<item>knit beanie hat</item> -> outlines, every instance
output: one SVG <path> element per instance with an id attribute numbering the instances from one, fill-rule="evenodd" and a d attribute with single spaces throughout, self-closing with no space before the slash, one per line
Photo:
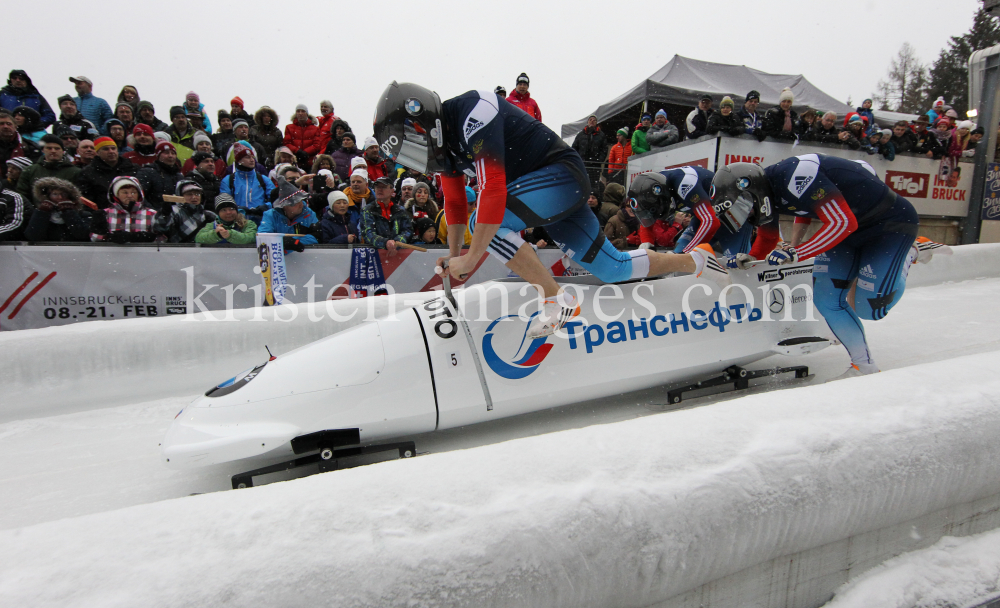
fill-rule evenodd
<path id="1" fill-rule="evenodd" d="M 747 93 L 745 100 L 747 102 L 751 100 L 760 100 L 760 94 L 757 90 L 752 90 Z"/>
<path id="2" fill-rule="evenodd" d="M 117 146 L 117 143 L 111 138 L 106 136 L 102 136 L 94 140 L 95 151 L 98 151 L 107 146 Z"/>
<path id="3" fill-rule="evenodd" d="M 724 96 L 720 104 L 720 108 L 723 107 L 728 106 L 732 108 L 734 107 L 734 102 L 732 98 L 728 96 Z"/>
<path id="4" fill-rule="evenodd" d="M 119 107 L 125 107 L 132 111 L 132 105 L 127 102 L 121 101 L 123 102 L 118 102 L 115 107 L 115 113 L 117 116 L 117 111 Z"/>
<path id="5" fill-rule="evenodd" d="M 378 147 L 378 141 L 372 136 L 370 136 L 365 139 L 364 144 L 364 151 L 373 146 Z"/>
<path id="6" fill-rule="evenodd" d="M 530 81 L 528 77 L 525 72 L 524 74 L 523 72 L 517 77 L 516 82 L 518 84 L 522 83 L 529 84 L 530 86 Z"/>
<path id="7" fill-rule="evenodd" d="M 195 134 L 193 138 L 193 144 L 197 147 L 198 143 L 203 142 L 208 142 L 211 146 L 212 142 L 210 137 L 203 132 L 198 130 Z"/>
<path id="8" fill-rule="evenodd" d="M 223 208 L 228 207 L 238 209 L 234 198 L 232 195 L 225 193 L 220 193 L 214 198 L 215 205 L 215 209 L 217 212 Z"/>
<path id="9" fill-rule="evenodd" d="M 848 122 L 848 124 L 859 123 L 863 125 L 864 124 L 864 120 L 863 119 L 860 115 L 856 114 L 852 116 L 851 116 Z"/>
<path id="10" fill-rule="evenodd" d="M 241 118 L 234 121 L 233 120 L 232 126 L 234 130 L 240 125 L 249 126 L 247 121 Z"/>
<path id="11" fill-rule="evenodd" d="M 151 111 L 155 111 L 153 104 L 149 101 L 143 100 L 138 103 L 137 107 L 137 111 L 141 111 L 143 109 L 148 107 Z"/>
<path id="12" fill-rule="evenodd" d="M 200 102 L 200 98 L 198 94 L 193 91 L 189 91 L 186 96 L 186 100 L 191 101 L 196 101 Z"/>
<path id="13" fill-rule="evenodd" d="M 245 157 L 249 155 L 254 156 L 252 148 L 241 143 L 236 143 L 233 147 L 234 157 L 234 161 L 238 163 Z"/>
<path id="14" fill-rule="evenodd" d="M 190 179 L 183 179 L 178 182 L 175 187 L 175 195 L 182 196 L 186 192 L 192 190 L 203 191 L 203 187 L 194 180 Z"/>
<path id="15" fill-rule="evenodd" d="M 367 181 L 369 180 L 369 175 L 367 170 L 359 168 L 354 170 L 351 174 L 351 177 L 357 175 L 363 178 Z"/>
<path id="16" fill-rule="evenodd" d="M 335 202 L 339 200 L 349 201 L 347 195 L 343 192 L 339 190 L 334 190 L 328 194 L 327 198 L 329 207 L 332 208 Z"/>
<path id="17" fill-rule="evenodd" d="M 341 137 L 341 142 L 344 137 L 349 138 L 350 138 L 355 145 L 356 145 L 357 140 L 355 135 L 351 132 L 350 131 L 346 131 Z"/>
<path id="18" fill-rule="evenodd" d="M 235 97 L 231 99 L 230 105 L 237 105 L 241 108 L 245 107 L 244 106 L 244 102 L 239 96 L 235 96 Z"/>
<path id="19" fill-rule="evenodd" d="M 283 175 L 278 175 L 276 179 L 278 186 L 278 199 L 272 204 L 273 208 L 278 209 L 303 201 L 308 197 L 308 194 L 293 184 L 287 181 Z"/>
<path id="20" fill-rule="evenodd" d="M 200 163 L 207 159 L 214 160 L 214 154 L 210 152 L 197 152 L 191 156 L 191 160 L 196 168 Z"/>
<path id="21" fill-rule="evenodd" d="M 170 135 L 162 131 L 157 131 L 159 132 L 154 132 L 154 138 L 159 142 L 163 141 L 170 142 L 171 140 Z"/>
<path id="22" fill-rule="evenodd" d="M 961 121 L 957 123 L 956 128 L 959 129 L 966 129 L 971 131 L 975 129 L 975 124 L 968 120 L 964 120 L 966 121 Z"/>
<path id="23" fill-rule="evenodd" d="M 957 113 L 954 109 L 950 109 L 945 112 L 945 116 L 949 118 L 955 119 L 959 118 Z"/>
<path id="24" fill-rule="evenodd" d="M 180 106 L 171 106 L 169 113 L 170 120 L 173 120 L 175 116 L 180 115 L 186 115 L 185 109 Z"/>
<path id="25" fill-rule="evenodd" d="M 152 127 L 143 123 L 137 123 L 133 128 L 132 134 L 136 135 L 140 133 L 144 133 L 152 137 L 154 134 Z"/>
<path id="26" fill-rule="evenodd" d="M 932 107 L 936 109 L 937 108 L 942 107 L 945 105 L 945 101 L 943 97 L 942 95 L 942 97 L 938 97 L 934 102 L 932 106 Z"/>
<path id="27" fill-rule="evenodd" d="M 76 102 L 75 102 L 74 98 L 67 94 L 62 96 L 57 99 L 57 105 L 61 105 L 63 101 L 69 101 L 73 103 L 75 107 L 76 106 Z"/>
<path id="28" fill-rule="evenodd" d="M 217 117 L 220 122 L 224 119 L 230 119 L 231 121 L 231 114 L 225 110 L 221 109 L 217 112 Z"/>
<path id="29" fill-rule="evenodd" d="M 41 137 L 40 141 L 43 145 L 46 144 L 54 144 L 59 146 L 60 148 L 65 149 L 65 145 L 60 137 L 55 135 L 47 133 Z"/>
<path id="30" fill-rule="evenodd" d="M 641 121 L 650 120 L 652 120 L 652 115 L 648 113 L 643 113 L 641 116 Z"/>
<path id="31" fill-rule="evenodd" d="M 111 126 L 116 125 L 122 127 L 123 131 L 125 127 L 124 123 L 120 120 L 116 118 L 111 118 L 105 122 L 105 129 L 109 131 Z"/>
<path id="32" fill-rule="evenodd" d="M 891 138 L 893 134 L 892 130 L 890 129 L 882 129 L 880 132 L 884 139 L 885 138 Z"/>
<path id="33" fill-rule="evenodd" d="M 306 105 L 307 104 L 303 104 L 299 103 L 301 104 L 296 105 L 295 109 L 296 111 L 301 110 L 308 112 L 308 109 Z"/>
<path id="34" fill-rule="evenodd" d="M 664 109 L 660 109 L 656 112 L 655 117 L 658 117 L 657 118 L 662 116 L 665 119 L 667 119 L 667 113 Z"/>
<path id="35" fill-rule="evenodd" d="M 144 197 L 142 188 L 137 178 L 129 176 L 118 176 L 113 179 L 110 188 L 112 196 L 117 200 L 119 191 L 122 187 L 129 186 L 136 188 L 139 194 L 138 201 L 142 202 Z"/>
<path id="36" fill-rule="evenodd" d="M 352 173 L 356 168 L 360 167 L 367 170 L 367 161 L 362 157 L 355 157 L 351 159 L 351 166 L 350 166 Z"/>
<path id="37" fill-rule="evenodd" d="M 172 142 L 166 141 L 160 141 L 155 148 L 155 153 L 157 156 L 164 151 L 169 149 L 176 153 L 176 149 Z M 96 141 L 95 146 L 96 148 Z"/>
<path id="38" fill-rule="evenodd" d="M 402 179 L 401 187 L 416 187 L 416 180 L 413 178 L 408 178 L 410 177 Z"/>
<path id="39" fill-rule="evenodd" d="M 11 158 L 6 161 L 6 165 L 11 166 L 18 168 L 22 170 L 26 169 L 32 165 L 32 161 L 28 158 L 23 156 L 19 156 Z"/>
<path id="40" fill-rule="evenodd" d="M 623 135 L 627 137 L 628 137 L 628 129 L 627 127 L 623 127 L 619 129 L 618 128 L 617 134 Z"/>
<path id="41" fill-rule="evenodd" d="M 786 101 L 790 101 L 794 103 L 794 97 L 793 93 L 790 88 L 786 87 L 781 92 L 779 96 L 779 102 Z"/>

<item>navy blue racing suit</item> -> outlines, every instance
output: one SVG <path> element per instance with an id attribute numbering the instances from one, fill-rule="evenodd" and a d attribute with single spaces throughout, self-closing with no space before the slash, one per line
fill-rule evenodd
<path id="1" fill-rule="evenodd" d="M 487 250 L 506 264 L 524 242 L 519 233 L 524 229 L 542 226 L 563 252 L 604 282 L 615 282 L 646 276 L 649 264 L 646 251 L 620 252 L 606 239 L 595 215 L 586 204 L 591 188 L 582 158 L 546 126 L 491 91 L 471 91 L 442 103 L 442 120 L 452 165 L 442 176 L 448 224 L 467 224 L 472 232 L 477 222 L 501 225 Z M 468 218 L 463 173 L 477 176 L 480 187 L 478 207 L 472 218 Z"/>
<path id="2" fill-rule="evenodd" d="M 709 193 L 714 175 L 712 171 L 696 166 L 685 166 L 659 171 L 665 178 L 668 191 L 673 200 L 672 209 L 694 215 L 691 224 L 694 228 L 681 247 L 679 240 L 676 252 L 689 252 L 697 245 L 711 241 L 721 225 L 713 209 Z M 639 231 L 642 242 L 654 242 L 652 228 L 640 227 Z"/>
<path id="3" fill-rule="evenodd" d="M 760 259 L 765 258 L 778 241 L 777 214 L 820 219 L 824 226 L 796 249 L 800 259 L 815 257 L 813 273 L 814 303 L 834 333 L 847 349 L 854 364 L 872 363 L 861 321 L 883 319 L 902 296 L 914 252 L 912 246 L 917 234 L 918 215 L 909 201 L 896 195 L 878 176 L 868 163 L 815 154 L 787 158 L 764 170 L 774 193 L 772 221 L 760 227 L 751 254 Z M 855 278 L 857 282 L 854 310 L 848 305 L 846 296 Z"/>

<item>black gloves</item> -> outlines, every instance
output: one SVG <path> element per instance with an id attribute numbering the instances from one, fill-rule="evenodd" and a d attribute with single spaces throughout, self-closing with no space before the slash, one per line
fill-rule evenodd
<path id="1" fill-rule="evenodd" d="M 283 246 L 286 250 L 290 250 L 298 252 L 304 252 L 305 246 L 297 239 L 293 236 L 285 236 L 283 239 Z"/>

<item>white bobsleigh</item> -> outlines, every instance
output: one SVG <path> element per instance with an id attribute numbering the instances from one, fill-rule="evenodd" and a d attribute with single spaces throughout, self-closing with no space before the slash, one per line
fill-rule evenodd
<path id="1" fill-rule="evenodd" d="M 171 467 L 194 467 L 246 459 L 283 457 L 318 452 L 316 456 L 250 472 L 260 474 L 365 451 L 365 447 L 406 436 L 488 421 L 583 401 L 688 380 L 750 363 L 776 353 L 801 354 L 828 346 L 826 323 L 812 311 L 811 262 L 778 267 L 759 265 L 751 271 L 732 271 L 733 285 L 723 290 L 691 275 L 643 280 L 612 285 L 592 284 L 592 276 L 563 280 L 567 289 L 576 290 L 582 313 L 556 335 L 532 340 L 525 337 L 528 317 L 539 309 L 535 289 L 518 280 L 492 281 L 436 297 L 418 306 L 351 328 L 267 361 L 208 391 L 177 415 L 163 442 L 163 457 Z M 374 449 L 399 449 L 402 456 L 413 455 L 412 443 L 374 445 Z M 252 485 L 249 474 L 233 478 L 234 487 Z"/>

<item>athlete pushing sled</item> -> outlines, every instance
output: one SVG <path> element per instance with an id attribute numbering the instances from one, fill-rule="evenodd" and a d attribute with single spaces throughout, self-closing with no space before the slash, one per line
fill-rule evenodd
<path id="1" fill-rule="evenodd" d="M 868 163 L 819 154 L 809 154 L 788 158 L 766 168 L 750 163 L 735 163 L 722 168 L 715 175 L 712 186 L 713 203 L 723 210 L 722 222 L 738 229 L 748 222 L 759 228 L 750 254 L 737 254 L 728 261 L 729 268 L 746 268 L 749 261 L 765 257 L 770 265 L 780 265 L 814 257 L 813 278 L 814 304 L 850 355 L 854 374 L 866 374 L 880 371 L 870 353 L 860 319 L 877 320 L 884 318 L 902 296 L 910 266 L 917 262 L 927 263 L 934 253 L 951 254 L 950 247 L 917 236 L 918 215 L 909 201 L 896 195 L 878 176 Z M 795 247 L 779 247 L 778 214 L 821 220 L 823 224 L 813 237 Z M 854 309 L 847 303 L 847 294 L 856 279 L 857 285 Z"/>
<path id="2" fill-rule="evenodd" d="M 449 256 L 439 259 L 439 266 L 448 260 L 448 270 L 455 279 L 472 272 L 483 253 L 488 251 L 523 279 L 538 287 L 544 300 L 541 312 L 532 318 L 526 334 L 533 338 L 552 334 L 580 311 L 574 295 L 562 290 L 532 248 L 518 235 L 523 229 L 542 226 L 564 253 L 604 282 L 616 282 L 675 272 L 695 273 L 723 286 L 731 281 L 707 243 L 686 254 L 660 253 L 643 249 L 625 252 L 618 251 L 605 237 L 596 217 L 585 204 L 591 190 L 582 158 L 550 129 L 491 91 L 471 91 L 443 102 L 436 93 L 417 84 L 392 82 L 383 93 L 375 111 L 374 131 L 384 155 L 401 165 L 425 173 L 441 173 L 448 227 Z M 468 218 L 463 173 L 476 176 L 480 187 L 478 210 Z M 466 224 L 473 234 L 468 253 L 461 256 Z"/>

